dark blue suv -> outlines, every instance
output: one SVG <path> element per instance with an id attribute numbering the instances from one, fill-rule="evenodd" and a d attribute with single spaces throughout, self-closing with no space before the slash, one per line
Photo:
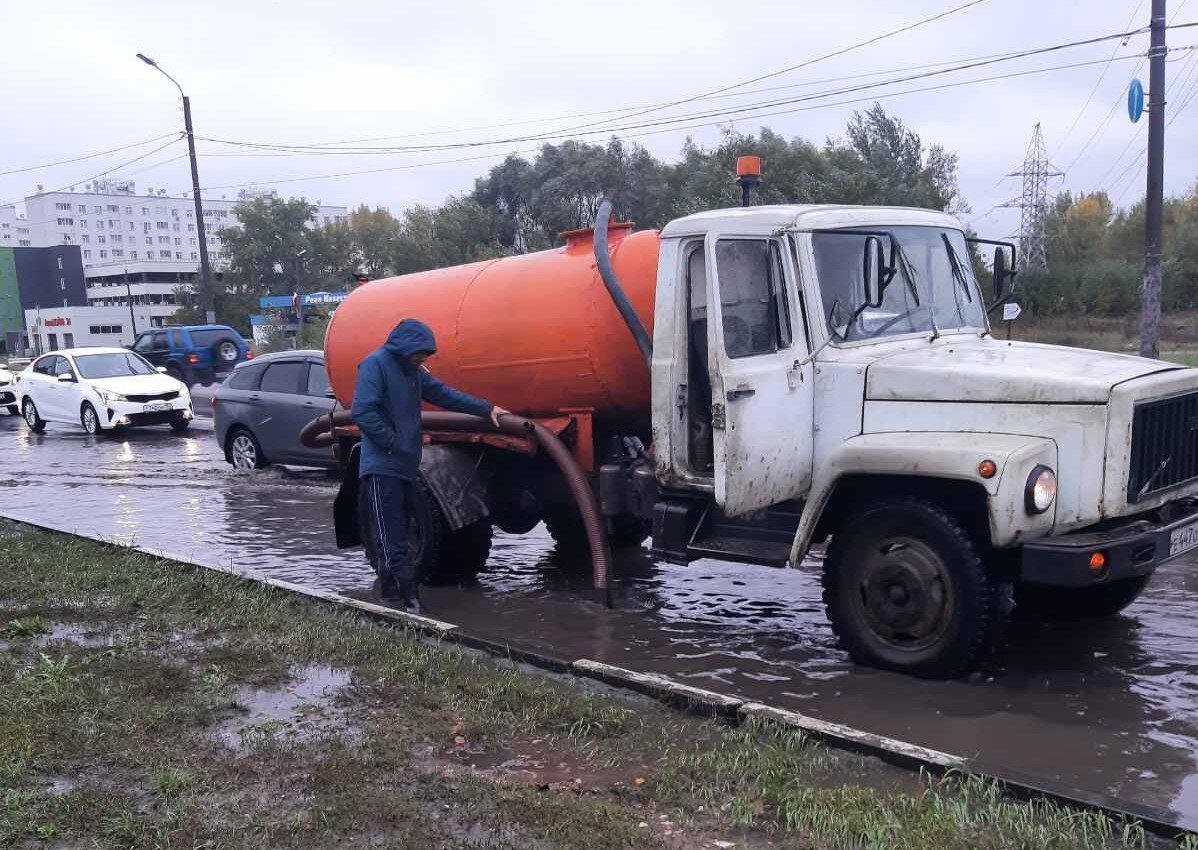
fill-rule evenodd
<path id="1" fill-rule="evenodd" d="M 167 373 L 190 386 L 196 383 L 210 385 L 221 375 L 230 371 L 238 364 L 252 357 L 245 341 L 237 331 L 226 325 L 195 325 L 155 328 L 138 334 L 131 348 L 156 366 L 163 367 Z"/>

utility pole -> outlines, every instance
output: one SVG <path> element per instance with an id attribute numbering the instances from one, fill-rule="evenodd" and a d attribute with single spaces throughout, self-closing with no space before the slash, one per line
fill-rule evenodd
<path id="1" fill-rule="evenodd" d="M 1156 359 L 1159 355 L 1161 303 L 1161 255 L 1163 204 L 1163 179 L 1165 82 L 1166 36 L 1166 0 L 1152 0 L 1150 29 L 1148 115 L 1147 180 L 1145 207 L 1145 261 L 1142 294 L 1142 316 L 1140 350 L 1139 355 Z"/>
<path id="2" fill-rule="evenodd" d="M 127 300 L 131 323 L 131 332 L 132 330 L 131 344 L 136 341 L 136 325 L 134 312 L 133 301 L 127 267 L 124 270 L 124 279 L 127 295 Z"/>
<path id="3" fill-rule="evenodd" d="M 189 154 L 193 198 L 200 258 L 200 300 L 207 324 L 215 324 L 215 316 L 211 286 L 211 277 L 202 206 L 202 202 L 189 97 L 184 93 L 180 84 L 151 58 L 138 52 L 137 58 L 160 72 L 176 85 L 182 99 L 185 128 Z"/>

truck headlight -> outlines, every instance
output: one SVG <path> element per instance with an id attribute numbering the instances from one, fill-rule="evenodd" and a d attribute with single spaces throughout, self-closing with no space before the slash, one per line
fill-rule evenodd
<path id="1" fill-rule="evenodd" d="M 1037 465 L 1030 473 L 1025 490 L 1025 507 L 1029 514 L 1042 514 L 1054 504 L 1057 486 L 1057 479 L 1053 470 L 1043 465 Z"/>

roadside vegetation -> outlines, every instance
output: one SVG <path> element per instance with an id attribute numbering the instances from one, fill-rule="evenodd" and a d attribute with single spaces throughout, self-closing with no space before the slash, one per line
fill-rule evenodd
<path id="1" fill-rule="evenodd" d="M 1140 319 L 1138 311 L 1121 317 L 1087 316 L 1051 317 L 1036 319 L 1020 319 L 1012 324 L 1011 334 L 1014 339 L 1094 349 L 1134 355 L 1139 351 Z M 1161 326 L 1160 357 L 1165 360 L 1190 366 L 1198 366 L 1198 311 L 1189 310 L 1162 315 Z M 996 337 L 1005 338 L 1006 332 L 1001 323 L 996 323 L 994 329 Z"/>
<path id="2" fill-rule="evenodd" d="M 736 728 L 674 713 L 654 703 L 515 666 L 250 582 L 122 549 L 9 524 L 0 532 L 0 847 L 536 847 L 1050 848 L 1147 846 L 1142 828 L 1046 803 L 1025 804 L 1005 799 L 994 785 L 976 777 L 922 778 L 822 746 L 793 730 L 757 721 Z"/>

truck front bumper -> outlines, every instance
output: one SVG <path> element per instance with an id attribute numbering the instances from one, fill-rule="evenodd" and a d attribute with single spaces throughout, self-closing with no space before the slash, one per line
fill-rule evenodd
<path id="1" fill-rule="evenodd" d="M 1173 519 L 1166 523 L 1141 519 L 1113 529 L 1093 532 L 1083 532 L 1036 540 L 1023 545 L 1021 555 L 1021 581 L 1055 586 L 1082 587 L 1151 574 L 1157 567 L 1198 547 L 1198 502 L 1188 502 Z M 1102 566 L 1095 568 L 1095 555 L 1102 555 Z"/>

